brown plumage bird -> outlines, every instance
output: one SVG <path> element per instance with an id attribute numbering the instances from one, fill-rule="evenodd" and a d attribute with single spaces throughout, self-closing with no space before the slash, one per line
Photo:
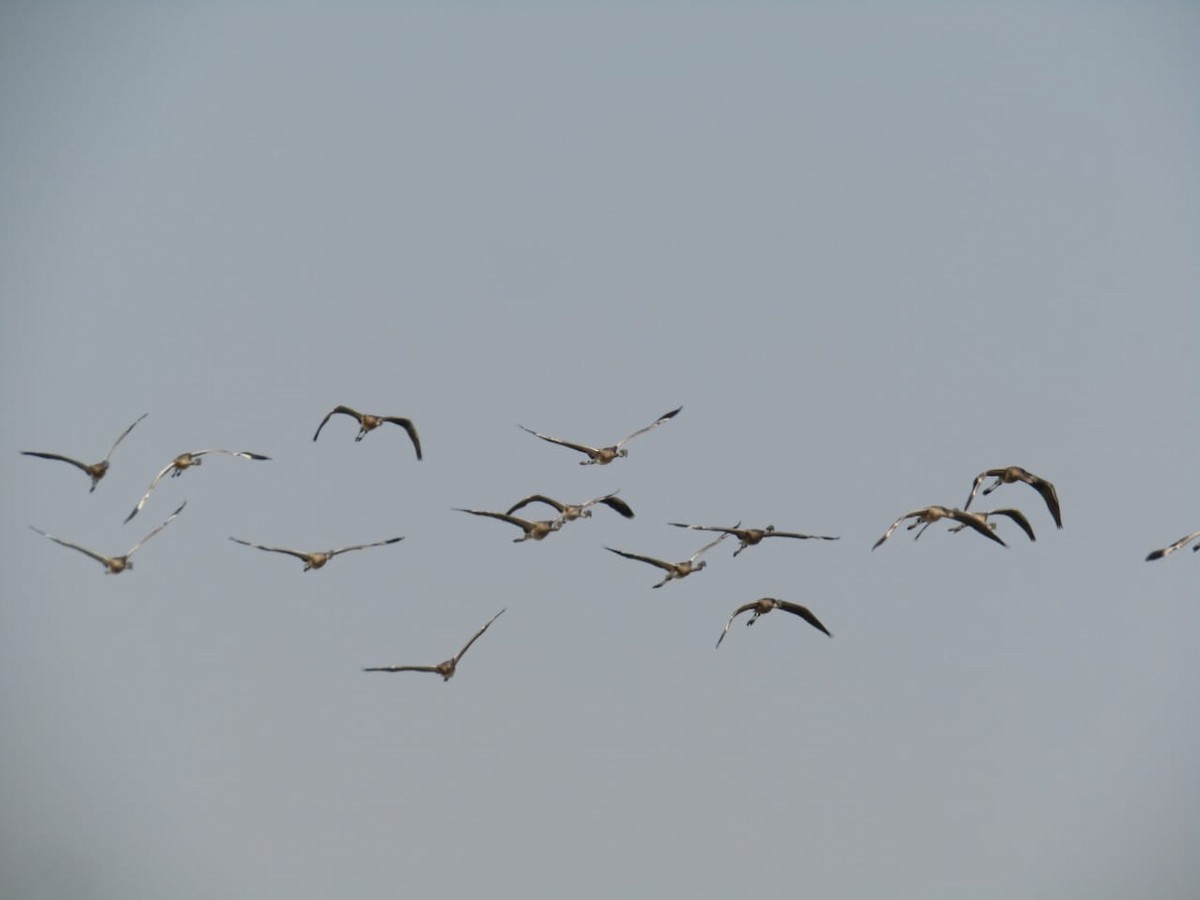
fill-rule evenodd
<path id="1" fill-rule="evenodd" d="M 113 453 L 119 444 L 148 413 L 142 415 L 123 431 L 114 442 L 103 460 L 92 464 L 88 464 L 66 456 L 54 453 L 35 451 L 21 451 L 22 454 L 41 458 L 66 462 L 78 468 L 91 478 L 91 486 L 88 492 L 93 492 L 99 482 L 106 474 L 110 466 L 110 461 Z"/>
<path id="2" fill-rule="evenodd" d="M 1020 510 L 1008 508 L 985 511 L 972 512 L 967 514 L 982 518 L 989 529 L 995 529 L 995 523 L 988 521 L 989 517 L 1001 515 L 1009 518 L 1017 524 L 1027 535 L 1031 542 L 1037 541 L 1031 525 L 1028 520 Z M 969 526 L 959 524 L 948 529 L 949 532 L 958 532 Z"/>
<path id="3" fill-rule="evenodd" d="M 523 430 L 543 440 L 578 451 L 587 455 L 588 459 L 580 461 L 579 465 L 606 465 L 618 458 L 624 458 L 629 454 L 624 445 L 633 438 L 657 427 L 677 415 L 684 408 L 681 406 L 664 414 L 649 425 L 631 433 L 613 445 L 599 448 L 571 442 L 537 432 L 522 425 L 517 425 Z"/>
<path id="4" fill-rule="evenodd" d="M 234 537 L 229 539 L 239 544 L 270 552 L 282 553 L 296 557 L 304 561 L 303 571 L 321 568 L 334 557 L 347 552 L 368 548 L 393 544 L 403 540 L 403 535 L 381 541 L 344 547 L 325 551 L 309 552 L 287 548 L 266 546 L 257 544 Z"/>
<path id="5" fill-rule="evenodd" d="M 672 526 L 697 530 L 726 533 L 737 537 L 739 541 L 739 547 L 732 553 L 735 557 L 746 548 L 760 543 L 767 537 L 782 537 L 798 539 L 809 539 L 829 541 L 838 540 L 840 537 L 807 534 L 791 532 L 777 531 L 774 526 L 769 524 L 763 528 L 741 528 L 739 523 L 732 527 L 690 525 L 685 523 L 671 522 Z"/>
<path id="6" fill-rule="evenodd" d="M 64 540 L 49 534 L 33 526 L 29 526 L 37 533 L 59 544 L 76 550 L 102 563 L 106 569 L 106 574 L 119 574 L 125 570 L 133 568 L 132 555 L 143 545 L 167 526 L 184 509 L 187 501 L 184 501 L 170 516 L 146 535 L 125 554 L 120 556 L 108 557 L 76 544 Z"/>
<path id="7" fill-rule="evenodd" d="M 524 533 L 522 537 L 514 538 L 513 542 L 520 542 L 528 540 L 541 540 L 551 533 L 560 530 L 564 523 L 564 519 L 560 517 L 550 520 L 528 520 L 502 513 L 461 508 L 455 508 L 455 510 L 465 512 L 476 516 L 489 517 L 521 527 Z"/>
<path id="8" fill-rule="evenodd" d="M 434 665 L 403 665 L 368 667 L 363 669 L 364 672 L 392 672 L 413 671 L 434 673 L 440 675 L 444 682 L 449 680 L 454 676 L 458 664 L 463 656 L 472 645 L 506 609 L 505 607 L 493 617 L 473 635 L 454 657 Z"/>
<path id="9" fill-rule="evenodd" d="M 681 579 L 706 567 L 706 562 L 702 560 L 696 562 L 701 555 L 729 536 L 722 533 L 719 537 L 702 547 L 686 560 L 674 563 L 615 549 L 610 547 L 604 549 L 626 558 L 644 562 L 662 569 L 667 573 L 665 578 L 652 587 L 659 588 L 670 581 Z"/>
<path id="10" fill-rule="evenodd" d="M 362 413 L 343 405 L 339 405 L 329 412 L 321 422 L 313 436 L 313 442 L 317 440 L 322 429 L 332 416 L 339 414 L 347 415 L 356 419 L 359 425 L 359 430 L 354 440 L 361 441 L 367 433 L 377 428 L 384 423 L 391 423 L 401 426 L 407 433 L 414 447 L 417 459 L 422 460 L 422 452 L 418 433 L 411 419 L 397 416 L 385 416 Z"/>
<path id="11" fill-rule="evenodd" d="M 758 618 L 774 610 L 779 609 L 797 615 L 818 630 L 831 637 L 833 636 L 811 611 L 805 606 L 769 597 L 764 597 L 740 606 L 730 616 L 716 644 L 718 648 L 728 632 L 730 626 L 736 617 L 744 612 L 753 611 L 751 618 L 746 622 L 747 626 L 753 625 Z"/>
<path id="12" fill-rule="evenodd" d="M 914 537 L 914 540 L 920 536 L 927 526 L 943 518 L 950 518 L 955 520 L 1003 546 L 1008 545 L 992 531 L 984 519 L 976 514 L 934 505 L 912 511 L 898 518 L 876 542 L 871 549 L 875 549 L 885 542 L 902 522 L 910 518 L 915 520 L 908 527 L 908 531 L 923 525 Z"/>
<path id="13" fill-rule="evenodd" d="M 202 462 L 202 457 L 209 454 L 216 454 L 260 461 L 272 459 L 267 456 L 247 451 L 232 451 L 220 449 L 208 449 L 182 453 L 177 456 L 166 466 L 158 472 L 138 502 L 123 522 L 127 523 L 140 512 L 161 479 L 169 474 L 170 477 L 178 477 L 188 468 L 201 466 Z"/>
<path id="14" fill-rule="evenodd" d="M 1042 496 L 1058 528 L 1062 529 L 1061 509 L 1055 488 L 1052 483 L 1017 466 L 990 469 L 981 473 L 975 478 L 971 491 L 963 508 L 967 510 L 983 482 L 990 477 L 997 479 L 994 483 L 983 489 L 982 493 L 986 496 L 1003 484 L 1010 484 L 1020 482 L 1030 485 Z"/>
<path id="15" fill-rule="evenodd" d="M 1152 551 L 1146 558 L 1146 561 L 1151 561 L 1163 558 L 1182 548 L 1192 541 L 1200 538 L 1200 531 L 1197 531 L 1183 537 L 1168 546 L 1164 548 Z M 1193 551 L 1200 550 L 1200 541 L 1198 541 L 1192 548 Z"/>
<path id="16" fill-rule="evenodd" d="M 544 495 L 538 494 L 529 496 L 519 501 L 507 510 L 506 514 L 510 515 L 527 505 L 537 502 L 543 503 L 551 506 L 557 510 L 564 521 L 573 521 L 580 518 L 590 518 L 592 514 L 591 507 L 596 504 L 601 504 L 607 506 L 625 518 L 630 519 L 634 518 L 634 513 L 627 503 L 616 496 L 616 491 L 609 494 L 586 501 L 580 504 L 565 504 Z"/>

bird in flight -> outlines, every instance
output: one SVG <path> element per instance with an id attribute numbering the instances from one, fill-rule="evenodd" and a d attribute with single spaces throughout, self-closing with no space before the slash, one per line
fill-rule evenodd
<path id="1" fill-rule="evenodd" d="M 773 525 L 768 525 L 763 528 L 741 528 L 739 523 L 732 527 L 691 525 L 686 523 L 670 522 L 673 526 L 697 530 L 726 533 L 737 537 L 739 541 L 739 547 L 732 553 L 735 557 L 749 546 L 757 545 L 769 537 L 783 537 L 799 539 L 812 539 L 828 541 L 838 540 L 840 537 L 807 534 L 791 532 L 777 531 Z"/>
<path id="2" fill-rule="evenodd" d="M 1183 537 L 1168 546 L 1164 548 L 1152 551 L 1146 558 L 1146 561 L 1151 561 L 1163 558 L 1182 548 L 1194 540 L 1200 538 L 1200 531 L 1197 531 Z M 1200 539 L 1192 548 L 1193 551 L 1200 550 Z"/>
<path id="3" fill-rule="evenodd" d="M 1055 488 L 1052 483 L 1017 466 L 989 469 L 979 474 L 975 479 L 971 491 L 962 510 L 967 510 L 983 482 L 989 478 L 996 478 L 995 482 L 982 490 L 982 494 L 986 496 L 1003 484 L 1009 484 L 1020 482 L 1030 485 L 1042 496 L 1058 528 L 1063 528 L 1060 505 Z"/>
<path id="4" fill-rule="evenodd" d="M 507 608 L 500 611 L 472 636 L 456 655 L 449 659 L 435 665 L 404 665 L 369 667 L 363 669 L 364 672 L 391 672 L 414 671 L 440 674 L 444 681 L 448 681 L 454 676 L 458 663 L 472 645 Z"/>
<path id="5" fill-rule="evenodd" d="M 606 465 L 618 458 L 626 457 L 628 453 L 624 446 L 633 438 L 657 427 L 677 415 L 684 408 L 681 406 L 664 414 L 649 425 L 631 433 L 616 443 L 606 447 L 598 448 L 571 442 L 537 432 L 522 425 L 517 426 L 523 430 L 545 441 L 561 445 L 586 454 L 588 459 L 580 461 L 579 465 Z"/>
<path id="6" fill-rule="evenodd" d="M 287 548 L 264 546 L 230 536 L 230 540 L 243 545 L 266 551 L 287 554 L 298 558 L 304 561 L 303 571 L 322 568 L 327 562 L 337 555 L 351 551 L 397 543 L 405 538 L 400 536 L 377 542 L 349 546 L 325 551 L 309 552 Z"/>
<path id="7" fill-rule="evenodd" d="M 521 527 L 524 533 L 522 537 L 514 538 L 513 542 L 520 542 L 528 540 L 541 540 L 551 533 L 560 530 L 566 520 L 561 516 L 551 520 L 527 520 L 504 513 L 460 508 L 454 509 L 478 516 L 494 518 Z"/>
<path id="8" fill-rule="evenodd" d="M 217 454 L 261 461 L 272 459 L 267 456 L 247 451 L 232 451 L 220 449 L 208 449 L 179 454 L 166 466 L 158 472 L 136 505 L 124 520 L 125 524 L 138 514 L 148 500 L 153 490 L 164 476 L 179 477 L 186 469 L 202 465 L 202 457 L 209 454 Z"/>
<path id="9" fill-rule="evenodd" d="M 702 560 L 696 562 L 701 555 L 729 536 L 722 533 L 718 538 L 703 546 L 690 557 L 682 562 L 673 563 L 646 556 L 626 552 L 609 547 L 604 548 L 612 552 L 626 558 L 644 562 L 650 564 L 666 571 L 666 576 L 652 588 L 659 588 L 671 580 L 681 579 L 706 567 L 706 562 Z"/>
<path id="10" fill-rule="evenodd" d="M 422 452 L 418 433 L 411 419 L 402 417 L 373 415 L 359 412 L 347 406 L 339 405 L 329 412 L 320 423 L 313 437 L 313 442 L 317 440 L 322 429 L 333 415 L 342 414 L 350 416 L 357 420 L 359 426 L 359 430 L 354 440 L 361 441 L 367 433 L 386 423 L 398 424 L 408 433 L 415 450 L 417 459 L 422 460 Z"/>
<path id="11" fill-rule="evenodd" d="M 543 503 L 551 506 L 557 510 L 564 521 L 573 521 L 580 518 L 590 518 L 592 514 L 591 507 L 596 504 L 603 504 L 627 519 L 633 519 L 634 513 L 627 503 L 616 496 L 616 491 L 606 495 L 592 499 L 580 504 L 565 504 L 544 495 L 538 494 L 528 496 L 512 506 L 505 513 L 509 515 L 529 504 L 537 502 Z"/>
<path id="12" fill-rule="evenodd" d="M 908 527 L 908 531 L 923 525 L 914 537 L 914 541 L 932 523 L 944 518 L 951 518 L 1004 546 L 1008 545 L 995 534 L 982 517 L 976 514 L 934 505 L 912 511 L 898 518 L 876 542 L 871 549 L 875 549 L 885 542 L 902 522 L 911 518 L 915 520 Z"/>
<path id="13" fill-rule="evenodd" d="M 111 557 L 107 557 L 79 545 L 64 540 L 49 534 L 33 526 L 29 526 L 37 533 L 59 544 L 79 551 L 102 563 L 106 569 L 106 574 L 118 574 L 133 567 L 132 556 L 140 547 L 166 527 L 186 506 L 185 500 L 169 517 L 152 530 L 128 551 L 124 555 Z"/>
<path id="14" fill-rule="evenodd" d="M 23 455 L 27 455 L 41 458 L 66 462 L 80 469 L 91 478 L 91 486 L 88 492 L 94 492 L 98 483 L 108 471 L 112 454 L 121 442 L 148 413 L 142 415 L 124 430 L 112 445 L 105 458 L 98 462 L 91 464 L 87 464 L 75 459 L 55 453 L 34 451 L 21 451 Z"/>
<path id="15" fill-rule="evenodd" d="M 1027 535 L 1032 543 L 1037 540 L 1031 525 L 1028 520 L 1020 510 L 1008 508 L 987 511 L 971 512 L 967 515 L 977 516 L 983 519 L 988 528 L 994 530 L 995 526 L 994 522 L 989 521 L 989 517 L 1000 515 L 1006 516 L 1016 523 Z M 962 524 L 958 524 L 948 529 L 949 532 L 959 532 L 969 526 Z"/>
<path id="16" fill-rule="evenodd" d="M 744 612 L 753 611 L 751 618 L 746 622 L 747 626 L 753 625 L 758 618 L 777 608 L 798 616 L 818 630 L 831 637 L 833 636 L 811 611 L 805 606 L 769 597 L 764 597 L 740 606 L 731 614 L 716 644 L 718 648 L 728 632 L 730 626 L 736 617 Z"/>

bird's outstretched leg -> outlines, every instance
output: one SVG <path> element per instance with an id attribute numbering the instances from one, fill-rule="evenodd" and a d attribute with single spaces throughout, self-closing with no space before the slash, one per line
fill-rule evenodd
<path id="1" fill-rule="evenodd" d="M 923 526 L 917 532 L 914 536 L 914 541 L 918 539 L 923 533 L 933 522 L 926 522 L 921 525 Z M 910 529 L 915 528 L 917 524 L 921 524 L 919 521 L 912 526 L 910 526 Z"/>

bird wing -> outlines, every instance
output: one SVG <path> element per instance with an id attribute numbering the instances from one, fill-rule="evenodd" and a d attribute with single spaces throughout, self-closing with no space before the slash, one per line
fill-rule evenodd
<path id="1" fill-rule="evenodd" d="M 271 457 L 247 451 L 233 451 L 222 449 L 206 449 L 188 453 L 193 459 L 204 455 L 213 454 L 225 455 L 254 460 L 270 460 Z"/>
<path id="2" fill-rule="evenodd" d="M 381 421 L 396 424 L 404 428 L 408 434 L 414 446 L 418 461 L 422 459 L 422 453 L 421 446 L 418 434 L 414 424 L 410 419 L 402 417 L 396 417 L 387 416 L 381 417 Z"/>
<path id="3" fill-rule="evenodd" d="M 145 543 L 161 531 L 174 520 L 187 504 L 185 499 L 176 510 L 161 523 L 153 529 L 146 535 L 125 554 L 127 558 L 131 556 Z"/>
<path id="4" fill-rule="evenodd" d="M 496 614 L 473 635 L 453 658 L 455 666 L 471 646 L 491 625 L 507 609 L 503 607 L 502 610 Z"/>
<path id="5" fill-rule="evenodd" d="M 565 506 L 560 502 L 541 494 L 535 494 L 527 497 L 521 500 L 506 511 L 506 515 L 510 515 L 516 511 L 531 503 L 539 502 L 547 504 L 553 507 L 560 513 L 565 512 Z"/>
<path id="6" fill-rule="evenodd" d="M 328 554 L 331 558 L 339 554 L 355 550 L 392 544 L 404 539 L 403 535 L 392 538 L 375 542 L 350 546 L 328 551 Z"/>
<path id="7" fill-rule="evenodd" d="M 1050 482 L 1037 476 L 1033 476 L 1030 484 L 1043 498 L 1058 528 L 1063 528 L 1060 506 L 1054 485 Z"/>
<path id="8" fill-rule="evenodd" d="M 1006 516 L 1015 522 L 1027 535 L 1031 541 L 1037 541 L 1031 525 L 1027 518 L 1020 510 L 1013 508 L 993 509 L 984 515 L 990 516 L 1001 515 Z"/>
<path id="9" fill-rule="evenodd" d="M 589 506 L 593 504 L 598 503 L 605 505 L 622 516 L 628 519 L 634 518 L 634 513 L 630 506 L 623 500 L 617 497 L 614 493 L 590 501 L 584 506 Z"/>
<path id="10" fill-rule="evenodd" d="M 516 525 L 526 531 L 533 526 L 532 522 L 504 513 L 460 508 L 456 508 L 456 510 L 479 516 L 490 517 Z"/>
<path id="11" fill-rule="evenodd" d="M 287 548 L 266 546 L 247 541 L 231 536 L 230 540 L 243 545 L 269 552 L 274 552 L 287 554 L 308 562 L 311 558 L 313 554 L 298 550 Z"/>
<path id="12" fill-rule="evenodd" d="M 47 533 L 31 525 L 30 528 L 39 534 L 63 546 L 75 549 L 104 564 L 107 565 L 109 558 L 95 552 L 89 549 L 54 536 Z"/>
<path id="13" fill-rule="evenodd" d="M 89 472 L 89 465 L 69 457 L 58 454 L 47 452 L 25 451 L 21 451 L 22 455 L 27 455 L 41 458 L 66 462 L 80 469 L 86 473 Z"/>
<path id="14" fill-rule="evenodd" d="M 764 537 L 783 537 L 803 539 L 836 540 L 840 539 L 839 537 L 807 534 L 791 532 L 773 531 L 764 533 Z"/>
<path id="15" fill-rule="evenodd" d="M 909 518 L 923 515 L 928 508 L 924 508 L 907 513 L 896 519 L 880 538 L 878 539 L 872 547 L 872 551 L 885 542 L 902 522 Z"/>
<path id="16" fill-rule="evenodd" d="M 694 561 L 704 553 L 724 540 L 729 536 L 727 533 L 723 533 L 718 537 L 702 547 L 688 558 L 689 562 Z"/>
<path id="17" fill-rule="evenodd" d="M 755 609 L 759 601 L 752 601 L 739 607 L 731 614 L 726 623 L 722 632 L 717 641 L 716 646 L 718 648 L 728 632 L 730 626 L 736 617 L 743 613 Z"/>
<path id="18" fill-rule="evenodd" d="M 147 417 L 148 413 L 143 414 L 124 430 L 119 437 L 115 440 L 104 460 L 109 460 L 116 448 L 122 441 L 133 429 L 140 421 Z"/>
<path id="19" fill-rule="evenodd" d="M 1146 557 L 1146 561 L 1150 561 L 1162 558 L 1181 548 L 1197 537 L 1200 537 L 1200 530 L 1185 536 L 1174 542 L 1167 547 L 1162 549 L 1153 551 Z M 1200 547 L 1199 543 L 1196 547 Z"/>
<path id="20" fill-rule="evenodd" d="M 657 559 L 646 556 L 631 553 L 615 549 L 610 547 L 605 547 L 611 552 L 627 558 L 644 562 L 672 572 L 675 570 L 675 564 L 670 563 Z"/>
<path id="21" fill-rule="evenodd" d="M 440 669 L 436 666 L 402 665 L 397 666 L 366 667 L 361 671 L 368 672 L 392 672 L 413 671 L 435 673 L 440 674 Z"/>
<path id="22" fill-rule="evenodd" d="M 802 605 L 786 601 L 776 601 L 777 608 L 799 616 L 815 628 L 828 636 L 832 637 L 832 635 L 813 613 L 806 607 Z"/>
<path id="23" fill-rule="evenodd" d="M 174 460 L 158 472 L 134 508 L 125 518 L 124 523 L 128 523 L 132 518 L 138 514 L 148 500 L 150 495 L 162 478 L 176 466 Z"/>
<path id="24" fill-rule="evenodd" d="M 618 442 L 615 446 L 618 449 L 633 438 L 657 427 L 675 416 L 683 409 L 682 405 L 675 409 L 661 416 L 649 425 L 639 429 L 633 432 Z"/>
<path id="25" fill-rule="evenodd" d="M 517 425 L 523 430 L 545 441 L 561 445 L 584 453 L 590 456 L 598 452 L 598 448 L 571 442 L 558 438 L 539 433 L 522 425 Z"/>
<path id="26" fill-rule="evenodd" d="M 313 436 L 313 441 L 316 441 L 322 429 L 332 416 L 336 414 L 343 414 L 350 415 L 361 423 L 361 413 L 349 407 L 343 405 L 339 405 L 332 410 L 324 417 Z"/>
<path id="27" fill-rule="evenodd" d="M 984 518 L 978 514 L 966 512 L 962 510 L 951 509 L 948 516 L 966 525 L 986 537 L 1006 547 L 1008 545 L 989 528 Z"/>
<path id="28" fill-rule="evenodd" d="M 668 524 L 678 527 L 686 528 L 692 530 L 698 530 L 716 532 L 722 532 L 726 534 L 740 534 L 738 527 L 731 528 L 716 526 L 693 525 L 684 523 L 672 522 Z"/>

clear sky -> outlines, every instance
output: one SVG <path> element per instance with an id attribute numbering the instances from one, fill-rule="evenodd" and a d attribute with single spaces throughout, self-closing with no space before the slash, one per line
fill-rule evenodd
<path id="1" fill-rule="evenodd" d="M 0 12 L 0 374 L 3 595 L 0 617 L 0 895 L 17 898 L 314 898 L 384 896 L 791 898 L 1192 898 L 1200 895 L 1200 553 L 1144 563 L 1146 553 L 1200 527 L 1200 166 L 1200 10 L 1188 3 L 622 5 L 618 7 L 137 4 L 6 4 Z M 1033 544 L 1002 521 L 1008 548 L 939 525 L 868 548 L 898 514 L 930 504 L 961 505 L 980 470 L 1015 463 L 1056 483 L 1066 526 L 1057 531 L 1036 492 L 1014 484 L 977 504 L 1021 507 L 1038 533 Z M 729 542 L 709 552 L 707 570 L 655 592 L 656 570 L 603 547 L 683 560 L 704 538 L 666 524 L 738 522 L 836 535 L 839 542 L 767 541 L 733 559 Z M 580 501 L 618 488 L 637 514 L 630 522 L 604 509 L 539 543 L 511 543 L 518 530 L 452 508 L 502 510 L 531 492 Z M 609 443 L 682 403 L 684 410 L 605 468 L 521 432 L 517 424 L 585 443 Z M 31 525 L 106 553 L 122 553 L 186 498 L 188 508 L 119 575 L 28 530 Z M 159 486 L 137 519 L 121 522 L 151 479 L 176 453 L 213 447 L 270 454 L 270 463 L 218 457 Z M 834 639 L 779 611 L 713 645 L 733 608 L 764 595 L 808 604 Z M 391 425 L 356 445 L 349 418 L 315 426 L 337 403 L 415 420 L 426 459 Z M 399 536 L 401 543 L 339 557 L 318 572 L 227 538 L 315 550 Z M 364 674 L 362 666 L 442 661 L 503 607 L 449 684 L 425 673 Z M 18 451 L 55 451 L 93 462 L 143 412 L 93 495 L 83 473 Z"/>

